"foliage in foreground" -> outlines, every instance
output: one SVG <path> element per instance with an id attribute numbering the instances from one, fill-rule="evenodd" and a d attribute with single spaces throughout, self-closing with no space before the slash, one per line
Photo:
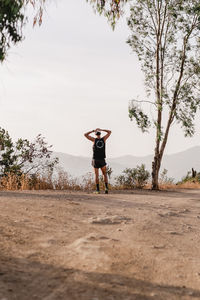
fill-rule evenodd
<path id="1" fill-rule="evenodd" d="M 45 0 L 1 0 L 0 3 L 0 62 L 3 62 L 5 59 L 8 51 L 11 46 L 23 40 L 24 36 L 23 35 L 23 29 L 26 24 L 28 18 L 26 14 L 27 10 L 27 6 L 31 5 L 31 7 L 35 10 L 35 14 L 33 22 L 33 26 L 37 23 L 41 26 L 44 6 Z"/>

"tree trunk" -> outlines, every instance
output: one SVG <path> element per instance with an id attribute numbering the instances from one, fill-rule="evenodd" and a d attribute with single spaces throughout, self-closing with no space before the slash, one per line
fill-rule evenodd
<path id="1" fill-rule="evenodd" d="M 159 184 L 158 180 L 159 176 L 160 164 L 160 158 L 158 154 L 155 154 L 154 159 L 154 161 L 152 163 L 152 190 L 159 190 Z"/>
<path id="2" fill-rule="evenodd" d="M 159 190 L 159 185 L 158 180 L 160 167 L 161 161 L 160 150 L 159 152 L 160 140 L 158 136 L 156 138 L 156 145 L 154 155 L 154 159 L 152 163 L 152 190 Z M 157 133 L 158 135 L 158 132 Z"/>
<path id="3" fill-rule="evenodd" d="M 161 92 L 160 87 L 161 89 L 160 82 L 160 63 L 161 55 L 160 57 L 161 43 L 161 24 L 160 13 L 159 4 L 158 6 L 158 19 L 157 38 L 156 60 L 156 94 L 157 114 L 156 143 L 154 158 L 154 160 L 152 163 L 152 190 L 158 190 L 159 188 L 158 182 L 158 178 L 160 166 L 160 152 L 159 154 L 161 136 L 162 116 L 162 99 Z"/>

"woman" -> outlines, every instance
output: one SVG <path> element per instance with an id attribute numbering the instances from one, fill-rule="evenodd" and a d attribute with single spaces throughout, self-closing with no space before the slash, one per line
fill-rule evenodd
<path id="1" fill-rule="evenodd" d="M 106 164 L 105 157 L 106 159 L 105 147 L 105 143 L 108 138 L 111 134 L 111 131 L 109 130 L 97 128 L 97 129 L 88 132 L 83 135 L 88 139 L 93 142 L 93 157 L 92 164 L 94 168 L 95 176 L 96 189 L 96 193 L 100 194 L 99 181 L 99 169 L 101 169 L 104 178 L 105 186 L 105 193 L 108 194 L 108 179 L 106 169 Z M 107 133 L 105 136 L 101 137 L 101 131 L 103 131 Z M 95 133 L 96 137 L 97 138 L 95 138 L 90 135 L 91 133 Z"/>

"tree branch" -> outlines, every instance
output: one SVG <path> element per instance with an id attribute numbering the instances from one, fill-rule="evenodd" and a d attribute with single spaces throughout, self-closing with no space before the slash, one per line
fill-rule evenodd
<path id="1" fill-rule="evenodd" d="M 155 102 L 150 101 L 146 100 L 137 100 L 134 99 L 130 101 L 141 103 L 147 103 L 152 104 L 156 106 Z"/>

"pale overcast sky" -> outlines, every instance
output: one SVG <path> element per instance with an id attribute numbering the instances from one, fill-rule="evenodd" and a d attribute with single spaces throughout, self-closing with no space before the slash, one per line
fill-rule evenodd
<path id="1" fill-rule="evenodd" d="M 47 141 L 52 144 L 55 151 L 76 155 L 91 156 L 91 143 L 83 137 L 84 133 L 97 127 L 111 129 L 112 133 L 107 146 L 107 157 L 114 157 L 128 154 L 140 156 L 151 154 L 154 148 L 154 133 L 142 134 L 128 117 L 128 101 L 138 96 L 144 96 L 143 76 L 137 59 L 126 42 L 129 33 L 125 17 L 120 21 L 114 33 L 104 18 L 94 14 L 90 5 L 84 0 L 59 0 L 47 6 L 47 10 L 41 27 L 33 29 L 30 23 L 27 27 L 24 41 L 10 50 L 7 60 L 1 67 L 0 74 L 1 78 L 0 83 L 1 126 L 8 130 L 14 140 L 19 137 L 32 139 L 39 133 L 46 137 Z M 200 128 L 199 122 L 197 122 L 197 134 L 192 138 L 184 138 L 182 131 L 175 126 L 170 136 L 170 140 L 166 149 L 166 153 L 175 153 L 200 144 L 199 140 L 200 136 L 199 132 Z"/>

